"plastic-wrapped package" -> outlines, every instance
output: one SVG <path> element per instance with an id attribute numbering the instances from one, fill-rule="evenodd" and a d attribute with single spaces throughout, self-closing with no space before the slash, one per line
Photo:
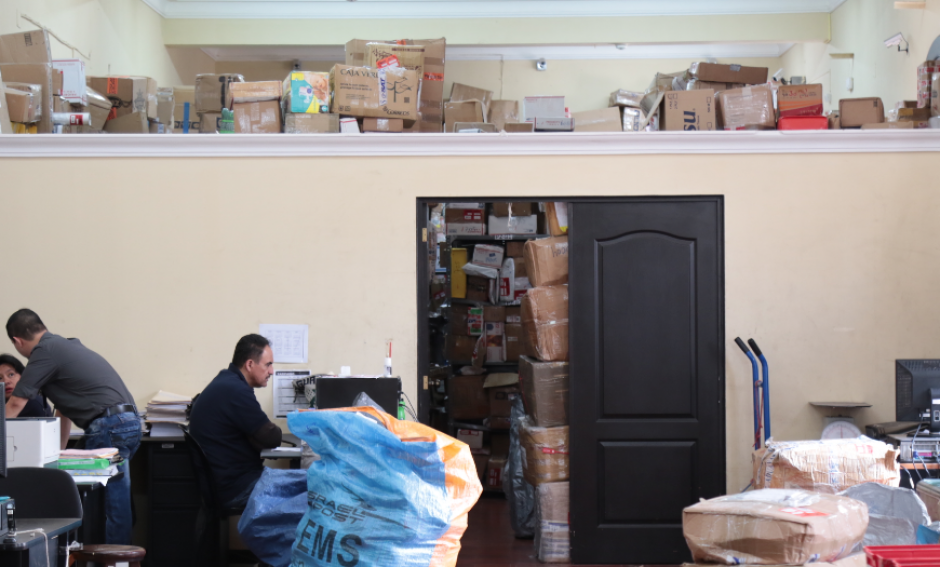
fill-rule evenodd
<path id="1" fill-rule="evenodd" d="M 916 494 L 925 504 L 931 520 L 935 522 L 940 521 L 940 480 L 936 479 L 925 479 L 918 482 L 916 489 Z"/>
<path id="2" fill-rule="evenodd" d="M 540 485 L 537 489 L 536 508 L 537 523 L 534 540 L 534 546 L 537 558 L 542 562 L 549 563 L 568 563 L 570 558 L 569 501 L 569 482 L 554 482 Z"/>
<path id="3" fill-rule="evenodd" d="M 642 125 L 645 121 L 645 116 L 641 108 L 635 108 L 623 107 L 621 110 L 621 114 L 622 130 L 625 132 L 637 132 L 642 131 Z"/>
<path id="4" fill-rule="evenodd" d="M 620 89 L 611 93 L 609 101 L 609 106 L 613 107 L 614 106 L 640 108 L 643 99 L 646 93 L 636 92 Z"/>
<path id="5" fill-rule="evenodd" d="M 517 394 L 510 394 L 511 404 L 511 419 L 509 456 L 502 478 L 503 489 L 509 504 L 510 518 L 510 523 L 516 538 L 530 538 L 534 536 L 535 522 L 535 488 L 524 479 L 523 472 L 523 463 L 524 455 L 521 443 L 521 427 L 525 414 L 521 396 Z"/>
<path id="6" fill-rule="evenodd" d="M 520 358 L 519 369 L 519 378 L 523 391 L 523 397 L 527 414 L 534 425 L 542 427 L 555 427 L 568 425 L 569 364 L 565 362 L 540 362 L 524 355 Z"/>
<path id="7" fill-rule="evenodd" d="M 815 561 L 830 562 L 850 555 L 855 546 L 863 540 L 868 523 L 868 509 L 865 503 L 847 497 L 797 490 L 764 489 L 707 500 L 685 508 L 683 512 L 683 533 L 696 563 L 717 563 L 731 565 L 751 564 L 762 565 L 801 565 Z"/>
<path id="8" fill-rule="evenodd" d="M 461 268 L 462 272 L 469 276 L 482 277 L 495 280 L 499 278 L 499 269 L 481 266 L 471 263 L 466 263 Z"/>
<path id="9" fill-rule="evenodd" d="M 868 482 L 876 482 L 890 486 L 898 486 L 900 481 L 900 470 L 897 462 L 898 450 L 885 443 L 862 436 L 854 439 L 776 442 L 772 439 L 768 441 L 767 447 L 754 452 L 752 458 L 754 488 L 798 488 L 832 494 L 836 494 L 852 486 Z"/>
<path id="10" fill-rule="evenodd" d="M 760 86 L 747 87 L 719 92 L 716 96 L 722 123 L 725 130 L 761 129 L 776 129 L 776 122 L 773 89 L 765 84 Z"/>
<path id="11" fill-rule="evenodd" d="M 254 82 L 235 82 L 229 85 L 226 95 L 226 108 L 232 108 L 232 104 L 271 101 L 278 101 L 282 98 L 283 88 L 281 81 L 258 81 Z"/>
<path id="12" fill-rule="evenodd" d="M 244 543 L 259 559 L 273 567 L 288 567 L 291 562 L 291 547 L 296 529 L 307 509 L 307 472 L 303 470 L 270 469 L 266 467 L 254 488 L 245 509 L 238 522 L 238 531 Z"/>
<path id="13" fill-rule="evenodd" d="M 524 258 L 526 266 L 526 275 L 534 287 L 553 286 L 568 283 L 569 268 L 568 241 L 567 236 L 555 236 L 553 237 L 527 241 L 524 246 Z"/>
<path id="14" fill-rule="evenodd" d="M 898 545 L 911 545 L 916 543 L 918 526 L 931 522 L 927 509 L 915 492 L 905 488 L 891 487 L 876 483 L 867 483 L 851 487 L 839 494 L 863 502 L 868 506 L 869 523 L 863 542 L 863 546 Z"/>
<path id="15" fill-rule="evenodd" d="M 524 350 L 527 355 L 543 361 L 564 361 L 568 359 L 568 289 L 566 284 L 557 286 L 533 287 L 522 297 L 521 314 L 524 336 Z"/>
<path id="16" fill-rule="evenodd" d="M 569 477 L 569 426 L 555 427 L 539 427 L 534 425 L 528 416 L 522 421 L 521 430 L 521 442 L 524 453 L 523 468 L 523 473 L 525 480 L 536 487 L 544 483 L 566 481 Z"/>
<path id="17" fill-rule="evenodd" d="M 290 431 L 307 442 L 320 459 L 312 464 L 307 475 L 308 507 L 295 532 L 296 536 L 292 549 L 292 562 L 310 567 L 333 567 L 337 565 L 394 565 L 404 567 L 455 567 L 460 547 L 460 539 L 467 527 L 467 514 L 483 492 L 469 446 L 422 424 L 398 419 L 368 407 L 338 409 L 291 412 L 287 419 Z"/>

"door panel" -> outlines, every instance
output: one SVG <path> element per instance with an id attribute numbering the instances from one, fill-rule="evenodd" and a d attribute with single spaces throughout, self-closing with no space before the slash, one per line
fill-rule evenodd
<path id="1" fill-rule="evenodd" d="M 576 563 L 640 563 L 677 564 L 691 559 L 681 531 L 681 509 L 703 498 L 717 496 L 725 492 L 723 304 L 723 222 L 721 197 L 682 197 L 573 202 L 569 208 L 571 382 L 570 386 L 571 520 L 572 561 Z"/>

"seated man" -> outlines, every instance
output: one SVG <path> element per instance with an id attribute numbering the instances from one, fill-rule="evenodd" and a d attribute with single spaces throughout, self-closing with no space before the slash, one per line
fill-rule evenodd
<path id="1" fill-rule="evenodd" d="M 194 401 L 190 417 L 190 432 L 202 448 L 210 464 L 211 471 L 221 503 L 224 507 L 239 508 L 245 506 L 256 483 L 262 474 L 263 468 L 260 451 L 265 448 L 272 448 L 281 445 L 282 432 L 265 414 L 255 396 L 253 388 L 264 388 L 273 372 L 273 353 L 268 340 L 257 334 L 243 336 L 237 343 L 230 367 L 220 372 Z"/>
<path id="2" fill-rule="evenodd" d="M 5 402 L 8 402 L 16 386 L 20 379 L 25 367 L 17 358 L 9 354 L 2 354 L 0 357 L 0 378 L 3 382 L 5 387 Z M 28 400 L 22 411 L 17 416 L 23 418 L 38 417 L 52 417 L 52 412 L 44 396 L 39 393 Z"/>

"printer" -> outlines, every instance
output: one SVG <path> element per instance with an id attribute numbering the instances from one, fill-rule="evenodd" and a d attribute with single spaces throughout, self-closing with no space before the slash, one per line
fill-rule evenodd
<path id="1" fill-rule="evenodd" d="M 60 454 L 61 441 L 60 434 L 60 419 L 56 417 L 50 418 L 11 418 L 6 420 L 6 452 L 7 464 L 8 468 L 23 467 L 56 467 Z"/>

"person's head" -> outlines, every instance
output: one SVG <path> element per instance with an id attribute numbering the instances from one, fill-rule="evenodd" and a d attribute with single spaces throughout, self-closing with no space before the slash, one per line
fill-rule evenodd
<path id="1" fill-rule="evenodd" d="M 5 399 L 8 401 L 24 370 L 24 365 L 15 357 L 9 354 L 0 354 L 0 378 L 3 381 L 5 390 Z"/>
<path id="2" fill-rule="evenodd" d="M 24 308 L 17 311 L 11 315 L 6 324 L 7 335 L 13 343 L 18 353 L 28 359 L 33 349 L 41 337 L 47 330 L 43 322 L 35 312 L 29 309 Z"/>
<path id="3" fill-rule="evenodd" d="M 254 388 L 262 388 L 266 386 L 270 377 L 274 373 L 273 364 L 273 352 L 267 339 L 257 334 L 244 335 L 238 342 L 233 355 L 232 364 L 239 369 L 250 386 Z"/>

